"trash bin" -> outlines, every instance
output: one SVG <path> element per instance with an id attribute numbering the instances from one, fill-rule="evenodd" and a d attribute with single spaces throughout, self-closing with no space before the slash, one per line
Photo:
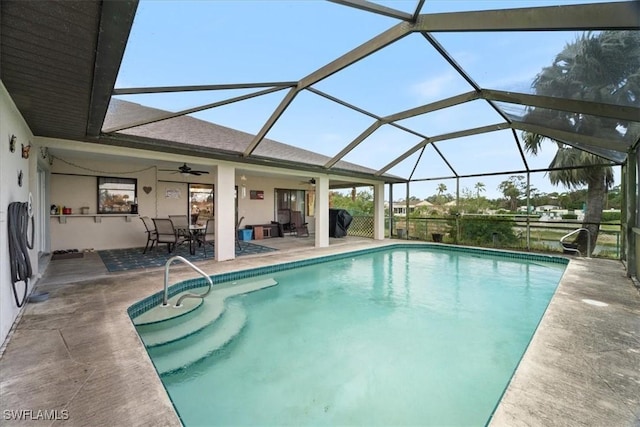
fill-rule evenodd
<path id="1" fill-rule="evenodd" d="M 397 228 L 397 230 L 396 230 L 398 238 L 404 239 L 405 237 L 406 239 L 406 230 L 403 228 Z"/>
<path id="2" fill-rule="evenodd" d="M 252 240 L 252 236 L 253 230 L 251 229 L 240 229 L 242 230 L 238 230 L 238 236 L 239 240 L 246 241 Z"/>

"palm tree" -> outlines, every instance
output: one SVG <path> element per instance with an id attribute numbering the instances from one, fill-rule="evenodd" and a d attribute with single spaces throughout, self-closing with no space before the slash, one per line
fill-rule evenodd
<path id="1" fill-rule="evenodd" d="M 476 191 L 476 196 L 479 200 L 480 196 L 480 193 L 485 191 L 485 184 L 481 182 L 477 182 L 474 187 Z"/>
<path id="2" fill-rule="evenodd" d="M 447 189 L 446 185 L 444 183 L 440 183 L 437 187 L 437 203 L 441 205 L 444 205 L 445 201 L 443 200 L 445 200 L 443 196 L 444 193 Z"/>
<path id="3" fill-rule="evenodd" d="M 618 105 L 637 106 L 640 102 L 640 33 L 632 31 L 604 31 L 598 34 L 586 33 L 567 45 L 556 57 L 552 65 L 544 68 L 533 81 L 532 88 L 537 95 L 560 97 Z M 602 216 L 602 210 L 607 191 L 614 183 L 612 168 L 604 159 L 552 139 L 559 148 L 549 167 L 554 168 L 581 167 L 577 169 L 557 170 L 548 172 L 550 182 L 555 185 L 560 184 L 574 189 L 587 185 L 586 209 L 582 227 L 589 229 L 591 240 L 591 248 L 595 248 Z M 583 135 L 596 136 L 617 141 L 624 141 L 638 134 L 633 128 L 638 124 L 615 119 L 562 111 L 531 107 L 524 118 L 524 122 L 543 123 L 550 127 Z M 524 131 L 523 136 L 525 149 L 535 155 L 539 152 L 543 140 L 548 137 Z M 587 233 L 580 233 L 575 242 L 582 253 L 587 253 Z"/>

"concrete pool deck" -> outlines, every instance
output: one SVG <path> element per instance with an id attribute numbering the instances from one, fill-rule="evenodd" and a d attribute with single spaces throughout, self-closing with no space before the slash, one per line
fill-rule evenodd
<path id="1" fill-rule="evenodd" d="M 137 426 L 172 426 L 181 424 L 126 311 L 129 306 L 162 288 L 164 269 L 109 274 L 96 253 L 87 253 L 80 263 L 77 259 L 50 262 L 36 290 L 50 292 L 50 298 L 46 302 L 28 304 L 14 328 L 0 361 L 0 406 L 3 421 L 10 425 Z M 492 419 L 493 426 L 584 425 L 638 425 L 640 420 L 640 296 L 618 261 L 576 259 L 571 262 L 537 332 Z M 346 239 L 323 249 L 312 249 L 313 239 L 271 239 L 281 250 L 269 254 L 241 257 L 229 262 L 204 261 L 196 264 L 210 275 L 389 244 L 398 240 L 378 242 L 367 239 Z M 56 411 L 57 421 L 8 419 L 23 410 L 29 418 L 36 418 L 40 411 Z M 171 283 L 195 276 L 185 267 L 177 265 L 171 269 Z"/>

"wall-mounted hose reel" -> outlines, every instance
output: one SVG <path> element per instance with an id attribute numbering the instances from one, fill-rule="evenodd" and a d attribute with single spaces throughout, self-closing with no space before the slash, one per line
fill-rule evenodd
<path id="1" fill-rule="evenodd" d="M 8 237 L 11 280 L 15 302 L 18 307 L 23 306 L 27 296 L 29 279 L 32 275 L 32 268 L 28 250 L 34 248 L 34 221 L 32 205 L 32 195 L 30 194 L 27 202 L 13 202 L 9 204 L 8 211 Z M 16 285 L 19 282 L 24 282 L 24 290 L 21 299 Z M 29 227 L 30 229 L 30 239 L 29 240 Z"/>

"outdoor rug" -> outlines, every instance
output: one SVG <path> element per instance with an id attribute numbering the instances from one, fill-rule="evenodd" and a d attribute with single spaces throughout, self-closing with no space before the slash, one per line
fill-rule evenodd
<path id="1" fill-rule="evenodd" d="M 172 253 L 168 253 L 166 245 L 162 244 L 143 255 L 144 248 L 136 248 L 120 249 L 97 251 L 106 267 L 109 272 L 117 272 L 138 269 L 164 267 L 168 259 L 176 255 L 181 256 L 191 262 L 210 260 L 214 258 L 214 248 L 208 245 L 206 258 L 202 247 L 197 248 L 195 255 L 190 255 L 188 245 L 181 245 Z M 240 241 L 241 251 L 236 245 L 235 250 L 236 257 L 271 252 L 277 250 L 272 248 L 246 242 Z"/>

